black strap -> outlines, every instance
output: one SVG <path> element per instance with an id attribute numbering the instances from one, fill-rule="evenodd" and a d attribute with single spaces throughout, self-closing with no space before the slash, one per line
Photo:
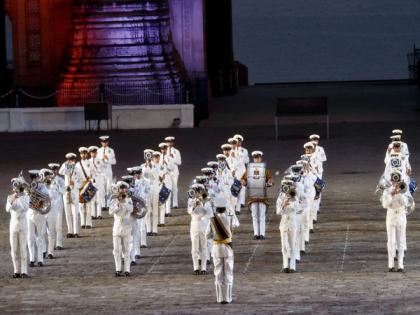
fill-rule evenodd
<path id="1" fill-rule="evenodd" d="M 83 166 L 82 161 L 79 162 L 83 173 L 87 181 L 89 178 L 86 173 Z"/>

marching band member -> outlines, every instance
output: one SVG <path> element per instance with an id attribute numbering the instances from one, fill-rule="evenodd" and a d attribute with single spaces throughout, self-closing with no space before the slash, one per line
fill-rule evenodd
<path id="1" fill-rule="evenodd" d="M 159 166 L 153 162 L 153 155 L 154 151 L 150 149 L 146 149 L 144 152 L 145 163 L 141 165 L 143 176 L 150 181 L 150 209 L 146 217 L 146 224 L 149 237 L 150 236 L 157 236 L 159 215 L 159 193 L 160 189 L 159 170 Z"/>
<path id="2" fill-rule="evenodd" d="M 63 197 L 66 189 L 64 180 L 59 174 L 60 164 L 56 163 L 51 163 L 47 165 L 53 173 L 53 182 L 56 187 L 60 195 L 60 200 L 56 200 L 54 201 L 56 213 L 57 213 L 55 231 L 56 229 L 56 239 L 55 250 L 63 250 L 63 227 L 62 229 L 63 221 L 64 201 Z"/>
<path id="3" fill-rule="evenodd" d="M 234 260 L 234 253 L 232 247 L 232 234 L 230 220 L 226 213 L 228 205 L 227 199 L 223 196 L 217 196 L 214 200 L 214 204 L 215 212 L 211 219 L 211 226 L 213 237 L 213 242 L 212 255 L 214 268 L 216 295 L 217 302 L 223 304 L 232 303 L 233 274 Z"/>
<path id="4" fill-rule="evenodd" d="M 168 144 L 165 142 L 159 143 L 159 147 L 161 151 L 160 164 L 165 166 L 166 167 L 166 171 L 164 181 L 166 187 L 171 190 L 171 192 L 166 202 L 165 203 L 165 217 L 170 217 L 171 215 L 171 198 L 173 186 L 172 185 L 173 180 L 172 179 L 173 175 L 172 174 L 174 171 L 176 167 L 175 161 L 173 155 L 170 154 Z"/>
<path id="5" fill-rule="evenodd" d="M 400 141 L 394 141 L 390 144 L 391 148 L 387 153 L 387 156 L 385 160 L 385 172 L 384 174 L 385 176 L 390 173 L 390 170 L 395 167 L 401 168 L 402 172 L 403 172 L 403 176 L 407 177 L 411 176 L 412 171 L 411 168 L 408 158 L 404 157 L 405 156 L 402 152 L 402 142 Z M 392 161 L 396 156 L 400 160 L 398 164 L 392 164 L 397 161 Z"/>
<path id="6" fill-rule="evenodd" d="M 146 203 L 146 208 L 147 214 L 142 218 L 138 219 L 139 231 L 138 239 L 140 248 L 147 248 L 147 234 L 146 217 L 150 210 L 150 181 L 143 176 L 141 166 L 132 168 L 134 179 L 134 185 L 136 190 L 137 188 L 139 195 L 143 198 Z M 136 259 L 141 258 L 136 256 Z M 139 257 L 140 253 L 139 251 L 138 255 Z"/>
<path id="7" fill-rule="evenodd" d="M 159 198 L 159 204 L 158 208 L 159 214 L 159 222 L 158 227 L 162 227 L 165 226 L 165 216 L 167 208 L 167 203 L 169 198 L 165 200 L 160 199 L 161 190 L 163 189 L 163 186 L 170 190 L 171 180 L 169 174 L 168 168 L 166 162 L 165 162 L 161 153 L 156 150 L 153 154 L 153 163 L 157 166 L 158 170 L 159 186 L 158 192 Z"/>
<path id="8" fill-rule="evenodd" d="M 67 161 L 62 164 L 60 169 L 59 174 L 64 176 L 66 190 L 63 197 L 67 226 L 68 229 L 67 238 L 79 237 L 79 231 L 80 227 L 79 218 L 79 190 L 82 185 L 82 179 L 76 167 L 76 161 L 77 155 L 73 153 L 67 153 L 66 156 Z"/>
<path id="9" fill-rule="evenodd" d="M 305 178 L 314 184 L 315 184 L 317 178 L 321 178 L 322 170 L 322 164 L 318 158 L 315 153 L 315 144 L 312 142 L 308 142 L 304 144 L 305 155 L 303 156 L 309 161 L 308 167 L 308 171 L 312 173 L 312 176 Z M 319 200 L 319 195 L 316 199 L 316 192 L 314 187 L 315 195 L 313 200 L 311 200 L 307 222 L 309 225 L 309 229 L 312 234 L 313 232 L 313 225 L 317 220 L 317 214 L 319 210 L 319 202 L 316 200 Z"/>
<path id="10" fill-rule="evenodd" d="M 104 169 L 105 181 L 105 194 L 103 195 L 104 199 L 103 204 L 105 204 L 105 208 L 107 208 L 107 200 L 106 196 L 110 195 L 110 189 L 113 178 L 112 166 L 116 164 L 116 159 L 115 154 L 113 149 L 109 147 L 109 136 L 104 135 L 99 137 L 101 144 L 101 148 L 99 148 L 97 158 L 101 160 L 105 165 Z"/>
<path id="11" fill-rule="evenodd" d="M 127 260 L 130 259 L 130 265 L 136 265 L 136 255 L 140 256 L 140 250 L 139 246 L 135 246 L 139 243 L 137 242 L 139 235 L 139 227 L 137 217 L 137 211 L 134 206 L 134 201 L 133 204 L 133 209 L 129 217 L 131 226 L 129 238 L 129 256 L 123 256 L 123 258 Z M 128 196 L 131 197 L 134 192 L 134 177 L 131 175 L 126 175 L 121 177 L 121 181 L 128 185 Z M 131 190 L 131 195 L 130 193 Z"/>
<path id="12" fill-rule="evenodd" d="M 237 180 L 240 181 L 242 177 L 245 173 L 246 171 L 246 167 L 244 162 L 238 151 L 238 141 L 235 137 L 228 139 L 228 143 L 232 146 L 232 150 L 230 152 L 230 156 L 235 160 L 234 165 L 235 163 L 235 173 L 234 175 Z M 246 189 L 242 186 L 237 198 L 236 199 L 235 210 L 235 214 L 238 215 L 240 214 L 241 206 L 241 200 L 240 196 L 242 192 Z"/>
<path id="13" fill-rule="evenodd" d="M 122 276 L 122 257 L 124 257 L 124 271 L 126 277 L 130 276 L 130 266 L 131 262 L 128 258 L 130 257 L 129 246 L 129 240 L 131 232 L 130 216 L 133 210 L 133 206 L 131 198 L 128 195 L 128 191 L 129 185 L 124 182 L 120 181 L 115 184 L 116 193 L 111 198 L 109 210 L 109 214 L 114 216 L 113 233 L 113 245 L 114 249 L 113 252 L 115 263 L 116 277 Z"/>
<path id="14" fill-rule="evenodd" d="M 387 244 L 388 250 L 388 264 L 389 272 L 395 272 L 394 262 L 394 258 L 398 250 L 398 272 L 404 272 L 404 259 L 406 239 L 406 226 L 407 222 L 406 215 L 414 211 L 415 203 L 407 188 L 408 184 L 404 181 L 401 173 L 396 170 L 393 172 L 397 176 L 391 176 L 391 181 L 392 185 L 384 190 L 382 198 L 382 205 L 384 209 L 387 209 L 386 223 L 388 240 Z"/>
<path id="15" fill-rule="evenodd" d="M 244 186 L 248 186 L 248 205 L 250 206 L 252 213 L 254 236 L 254 240 L 261 239 L 265 239 L 266 223 L 266 208 L 268 204 L 268 200 L 266 191 L 266 187 L 272 186 L 272 177 L 262 160 L 263 152 L 261 151 L 255 151 L 251 153 L 253 159 L 253 163 L 249 163 L 247 171 L 241 179 Z"/>
<path id="16" fill-rule="evenodd" d="M 81 196 L 84 188 L 85 190 L 87 186 L 91 183 L 94 175 L 93 171 L 93 167 L 89 158 L 89 152 L 88 148 L 84 147 L 80 147 L 79 150 L 81 160 L 75 165 L 80 175 L 81 173 L 83 180 L 83 184 L 80 190 L 79 194 L 79 211 L 81 220 L 80 221 L 82 229 L 92 229 L 92 210 L 93 204 L 92 200 L 87 200 Z"/>
<path id="17" fill-rule="evenodd" d="M 98 153 L 98 146 L 89 146 L 90 161 L 93 171 L 93 180 L 97 189 L 97 192 L 95 196 L 92 201 L 92 219 L 102 219 L 102 209 L 105 208 L 106 190 L 106 177 L 105 175 L 107 171 L 107 164 L 103 160 L 97 157 Z"/>
<path id="18" fill-rule="evenodd" d="M 42 205 L 32 204 L 30 202 L 28 213 L 27 211 L 28 233 L 28 245 L 30 260 L 30 266 L 33 267 L 35 266 L 35 259 L 37 259 L 38 265 L 40 267 L 44 266 L 44 262 L 43 258 L 45 250 L 45 244 L 46 222 L 45 214 L 40 211 L 37 207 Z M 29 174 L 31 182 L 30 185 L 34 185 L 38 188 L 35 188 L 43 194 L 48 195 L 48 192 L 44 185 L 41 183 L 42 179 L 40 174 L 38 170 L 30 170 Z"/>
<path id="19" fill-rule="evenodd" d="M 174 147 L 175 141 L 175 137 L 171 136 L 169 136 L 165 138 L 165 140 L 168 144 L 168 152 L 169 156 L 173 159 L 174 164 L 174 168 L 172 172 L 170 173 L 172 184 L 172 194 L 171 192 L 172 200 L 172 207 L 175 209 L 179 208 L 178 207 L 178 187 L 179 171 L 179 167 L 182 165 L 182 161 L 180 151 Z"/>
<path id="20" fill-rule="evenodd" d="M 233 138 L 237 139 L 236 154 L 240 161 L 244 164 L 245 170 L 247 169 L 247 165 L 248 165 L 250 161 L 249 157 L 248 150 L 242 146 L 242 144 L 244 140 L 243 136 L 239 134 L 235 134 Z M 246 187 L 242 187 L 240 194 L 239 199 L 240 206 L 241 208 L 245 206 L 246 198 Z"/>
<path id="21" fill-rule="evenodd" d="M 217 176 L 218 189 L 224 196 L 228 202 L 228 206 L 227 213 L 230 214 L 234 213 L 235 209 L 235 204 L 232 204 L 231 199 L 231 190 L 230 190 L 234 180 L 234 178 L 227 162 L 227 158 L 225 154 L 218 154 L 216 157 L 218 161 L 218 167 L 216 176 Z"/>
<path id="22" fill-rule="evenodd" d="M 389 144 L 386 152 L 385 159 L 385 164 L 387 163 L 387 159 L 393 148 L 393 142 L 395 141 L 399 141 L 401 144 L 401 150 L 402 158 L 405 159 L 409 160 L 409 156 L 410 156 L 408 147 L 407 143 L 403 142 L 402 139 L 403 131 L 399 129 L 396 129 L 392 130 L 392 135 L 390 138 L 392 142 Z"/>
<path id="23" fill-rule="evenodd" d="M 189 196 L 187 204 L 187 209 L 188 213 L 191 217 L 190 231 L 191 243 L 191 252 L 193 264 L 194 275 L 207 274 L 206 265 L 208 256 L 207 253 L 207 243 L 205 218 L 208 214 L 206 209 L 204 206 L 203 194 L 205 193 L 205 187 L 201 184 L 196 183 L 191 186 L 191 190 L 188 192 Z"/>
<path id="24" fill-rule="evenodd" d="M 46 223 L 48 240 L 47 256 L 50 260 L 54 258 L 54 251 L 56 243 L 57 233 L 56 229 L 57 223 L 57 219 L 62 206 L 62 193 L 59 186 L 54 183 L 53 179 L 54 173 L 49 169 L 42 169 L 40 172 L 41 176 L 44 180 L 44 183 L 49 195 L 51 202 L 51 208 L 49 212 L 45 215 L 46 219 Z"/>
<path id="25" fill-rule="evenodd" d="M 232 182 L 229 188 L 230 193 L 225 196 L 228 198 L 229 205 L 230 205 L 228 213 L 235 213 L 236 209 L 237 199 L 238 201 L 239 191 L 237 195 L 238 196 L 233 195 L 232 190 L 231 189 L 233 184 L 238 183 L 236 184 L 240 184 L 236 176 L 242 172 L 238 171 L 238 163 L 235 156 L 232 156 L 231 151 L 232 153 L 232 145 L 230 144 L 223 144 L 221 147 L 223 153 L 226 157 L 226 166 L 227 172 L 232 178 Z"/>
<path id="26" fill-rule="evenodd" d="M 9 227 L 11 254 L 14 270 L 13 278 L 27 278 L 28 273 L 27 266 L 27 232 L 28 228 L 27 217 L 27 213 L 29 205 L 29 197 L 24 188 L 24 181 L 20 178 L 14 178 L 11 180 L 13 193 L 7 197 L 6 211 L 10 213 L 11 218 Z"/>
<path id="27" fill-rule="evenodd" d="M 288 273 L 294 273 L 296 270 L 296 261 L 297 239 L 297 213 L 300 209 L 298 196 L 293 181 L 283 180 L 282 183 L 282 190 L 279 195 L 277 201 L 277 206 L 276 211 L 277 215 L 281 215 L 281 220 L 279 228 L 280 229 L 282 249 L 283 265 L 283 272 Z"/>
<path id="28" fill-rule="evenodd" d="M 323 176 L 323 162 L 324 164 L 327 160 L 327 159 L 324 148 L 323 147 L 319 145 L 320 137 L 320 136 L 316 134 L 313 134 L 309 136 L 309 140 L 314 144 L 315 148 L 314 154 L 317 160 L 318 160 L 319 172 L 319 177 L 322 178 Z"/>

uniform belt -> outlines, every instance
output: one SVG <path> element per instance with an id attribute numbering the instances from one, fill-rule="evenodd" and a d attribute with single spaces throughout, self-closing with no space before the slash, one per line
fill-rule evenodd
<path id="1" fill-rule="evenodd" d="M 228 239 L 220 240 L 214 240 L 213 243 L 216 244 L 227 244 L 232 243 L 232 239 L 230 238 L 226 238 Z"/>

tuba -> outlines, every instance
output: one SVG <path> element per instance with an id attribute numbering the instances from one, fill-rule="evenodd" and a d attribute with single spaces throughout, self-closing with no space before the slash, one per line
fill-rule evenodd
<path id="1" fill-rule="evenodd" d="M 404 194 L 407 190 L 407 185 L 404 181 L 400 181 L 402 182 L 399 182 L 397 186 L 398 188 L 398 192 Z"/>
<path id="2" fill-rule="evenodd" d="M 48 214 L 51 209 L 51 201 L 47 191 L 46 190 L 44 185 L 33 180 L 29 185 L 25 180 L 24 185 L 25 189 L 28 194 L 29 198 L 29 207 L 43 215 Z"/>
<path id="3" fill-rule="evenodd" d="M 129 197 L 131 197 L 133 204 L 134 211 L 136 215 L 135 214 L 136 219 L 142 219 L 145 215 L 146 217 L 147 211 L 146 202 L 143 197 L 142 198 L 135 189 L 130 189 L 129 192 Z"/>

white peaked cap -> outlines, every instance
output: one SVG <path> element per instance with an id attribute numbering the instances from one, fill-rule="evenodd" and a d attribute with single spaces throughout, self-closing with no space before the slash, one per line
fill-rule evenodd
<path id="1" fill-rule="evenodd" d="M 89 151 L 88 148 L 84 147 L 79 147 L 78 151 L 81 153 L 84 152 L 88 152 Z"/>
<path id="2" fill-rule="evenodd" d="M 401 139 L 401 135 L 397 134 L 390 136 L 390 139 L 393 140 L 400 140 Z"/>
<path id="3" fill-rule="evenodd" d="M 142 152 L 147 153 L 148 152 L 152 153 L 155 151 L 151 149 L 146 149 Z"/>
<path id="4" fill-rule="evenodd" d="M 58 163 L 49 163 L 48 166 L 50 169 L 57 168 L 61 167 L 60 166 L 60 164 Z"/>
<path id="5" fill-rule="evenodd" d="M 224 196 L 220 195 L 219 195 L 215 197 L 213 203 L 216 208 L 226 208 L 227 206 L 227 200 Z"/>
<path id="6" fill-rule="evenodd" d="M 307 142 L 302 146 L 305 148 L 314 148 L 314 144 L 311 142 Z"/>
<path id="7" fill-rule="evenodd" d="M 232 137 L 238 140 L 243 141 L 244 140 L 243 136 L 239 134 L 236 134 Z"/>
<path id="8" fill-rule="evenodd" d="M 400 129 L 396 129 L 392 130 L 392 133 L 398 135 L 402 135 L 403 133 L 404 132 Z"/>
<path id="9" fill-rule="evenodd" d="M 205 186 L 203 184 L 195 183 L 191 185 L 191 188 L 194 189 L 200 189 L 205 190 Z"/>
<path id="10" fill-rule="evenodd" d="M 161 156 L 161 153 L 158 151 L 153 151 L 152 155 L 153 153 L 153 156 Z"/>
<path id="11" fill-rule="evenodd" d="M 88 148 L 89 152 L 93 151 L 98 150 L 98 147 L 96 146 L 91 146 Z"/>
<path id="12" fill-rule="evenodd" d="M 317 134 L 311 134 L 309 137 L 310 140 L 319 140 L 320 138 L 321 137 Z"/>
<path id="13" fill-rule="evenodd" d="M 102 135 L 104 136 L 100 136 L 99 139 L 103 141 L 109 140 L 110 137 L 107 135 Z"/>
<path id="14" fill-rule="evenodd" d="M 122 181 L 119 181 L 115 184 L 120 188 L 129 188 L 129 186 L 126 182 Z"/>
<path id="15" fill-rule="evenodd" d="M 231 138 L 229 138 L 228 141 L 230 143 L 239 141 L 235 138 L 233 137 Z"/>
<path id="16" fill-rule="evenodd" d="M 251 154 L 251 156 L 257 156 L 258 155 L 263 156 L 263 152 L 258 150 L 257 151 L 253 151 Z"/>
<path id="17" fill-rule="evenodd" d="M 160 143 L 158 146 L 160 147 L 158 148 L 163 148 L 168 147 L 168 144 L 165 142 Z"/>
<path id="18" fill-rule="evenodd" d="M 175 139 L 175 137 L 171 136 L 167 136 L 169 137 L 165 137 L 164 140 L 167 141 L 174 141 Z"/>
<path id="19" fill-rule="evenodd" d="M 216 157 L 218 159 L 226 159 L 226 156 L 223 154 L 217 154 Z"/>
<path id="20" fill-rule="evenodd" d="M 218 162 L 214 161 L 209 161 L 208 163 L 207 161 L 207 166 L 212 167 L 213 166 L 217 166 L 218 164 Z"/>
<path id="21" fill-rule="evenodd" d="M 65 157 L 67 158 L 65 159 L 77 158 L 77 155 L 74 153 L 69 152 L 71 153 L 67 153 Z"/>
<path id="22" fill-rule="evenodd" d="M 232 148 L 233 147 L 229 144 L 223 144 L 222 146 L 221 144 L 221 149 L 224 150 L 231 150 Z"/>

